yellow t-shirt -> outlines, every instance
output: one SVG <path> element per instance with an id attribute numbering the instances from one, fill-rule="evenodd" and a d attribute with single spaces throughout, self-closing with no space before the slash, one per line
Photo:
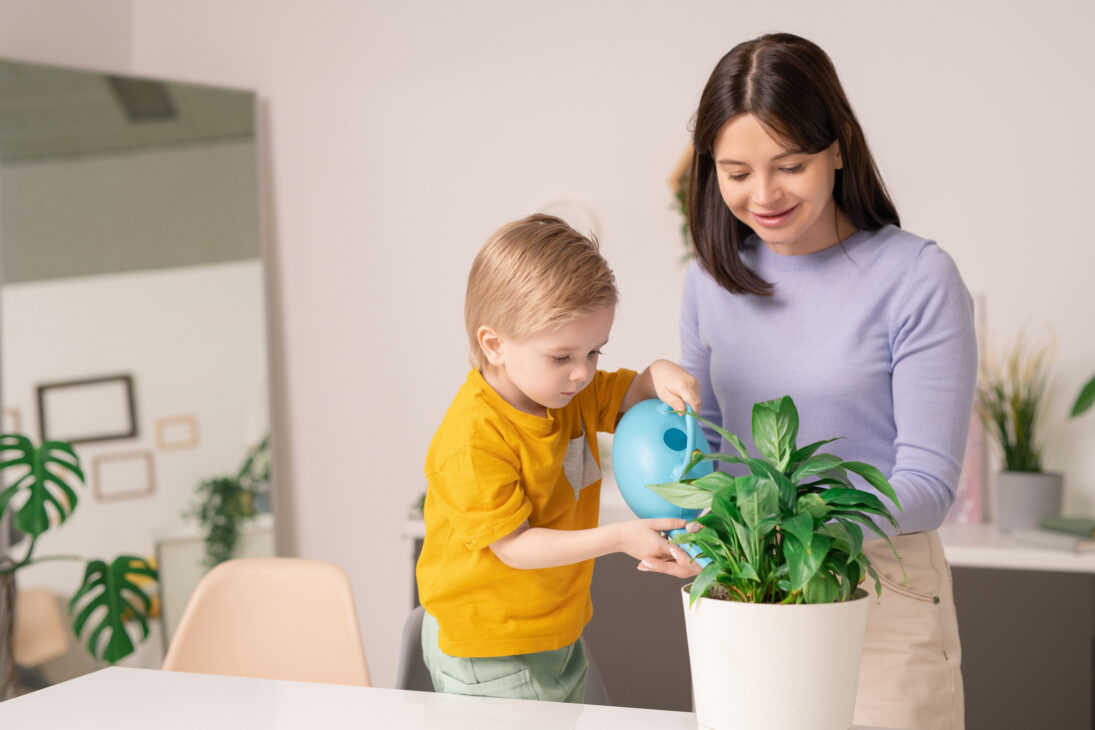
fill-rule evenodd
<path id="1" fill-rule="evenodd" d="M 432 441 L 426 458 L 425 540 L 416 571 L 421 604 L 439 623 L 439 649 L 451 656 L 474 657 L 502 656 L 558 649 L 576 641 L 593 613 L 589 592 L 594 560 L 535 571 L 511 568 L 496 557 L 488 545 L 509 534 L 527 520 L 530 526 L 567 530 L 587 529 L 597 526 L 601 479 L 596 431 L 614 432 L 625 393 L 636 373 L 623 369 L 610 373 L 597 371 L 592 382 L 563 409 L 550 409 L 544 418 L 518 411 L 494 391 L 477 370 L 472 370 L 449 408 Z"/>

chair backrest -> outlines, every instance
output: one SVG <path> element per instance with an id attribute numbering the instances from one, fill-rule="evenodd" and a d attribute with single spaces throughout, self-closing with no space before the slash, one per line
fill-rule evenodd
<path id="1" fill-rule="evenodd" d="M 162 666 L 165 670 L 367 686 L 371 684 L 349 580 L 342 568 L 328 562 L 289 558 L 232 559 L 213 568 L 200 581 L 181 618 Z"/>
<path id="2" fill-rule="evenodd" d="M 421 634 L 424 611 L 422 606 L 418 605 L 409 614 L 404 624 L 397 675 L 396 688 L 401 689 L 424 691 L 435 691 L 429 671 L 424 662 L 422 649 Z"/>

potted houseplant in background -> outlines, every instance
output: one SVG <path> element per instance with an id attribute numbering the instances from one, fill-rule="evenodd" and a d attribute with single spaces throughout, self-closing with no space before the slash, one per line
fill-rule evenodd
<path id="1" fill-rule="evenodd" d="M 997 527 L 1006 531 L 1018 528 L 1036 528 L 1041 518 L 1060 515 L 1062 494 L 1062 476 L 1058 473 L 1043 471 L 1040 431 L 1041 419 L 1045 407 L 1051 357 L 1051 344 L 1031 345 L 1025 333 L 1019 336 L 1001 362 L 986 357 L 981 364 L 976 393 L 977 409 L 989 433 L 1000 447 L 1002 458 L 1001 470 L 996 475 L 994 507 Z"/>
<path id="2" fill-rule="evenodd" d="M 270 510 L 269 486 L 271 470 L 270 466 L 269 437 L 268 433 L 258 444 L 249 450 L 243 463 L 235 473 L 203 480 L 196 489 L 199 499 L 183 517 L 197 517 L 204 534 L 204 566 L 209 569 L 235 556 L 243 524 Z"/>
<path id="3" fill-rule="evenodd" d="M 142 578 L 157 580 L 157 572 L 145 558 L 123 554 L 109 562 L 72 555 L 35 555 L 40 536 L 51 529 L 62 526 L 74 513 L 79 501 L 75 486 L 85 481 L 79 458 L 70 444 L 62 441 L 46 441 L 37 446 L 22 434 L 1 434 L 0 442 L 0 521 L 11 511 L 13 527 L 26 536 L 11 548 L 13 552 L 25 543 L 20 557 L 0 552 L 0 701 L 13 694 L 15 678 L 12 644 L 14 621 L 15 576 L 18 571 L 31 565 L 52 561 L 75 561 L 85 564 L 82 582 L 68 603 L 74 634 L 85 641 L 87 650 L 94 658 L 113 663 L 131 654 L 135 648 L 133 633 L 142 641 L 150 635 L 147 620 L 153 601 L 140 585 Z"/>
<path id="4" fill-rule="evenodd" d="M 896 527 L 893 515 L 877 495 L 854 487 L 847 473 L 857 474 L 900 509 L 893 487 L 876 467 L 819 451 L 834 438 L 797 447 L 799 416 L 791 397 L 755 404 L 752 417 L 753 440 L 761 457 L 749 457 L 741 438 L 707 421 L 735 448 L 737 455 L 693 452 L 689 467 L 705 460 L 744 465 L 750 473 L 738 477 L 722 471 L 649 487 L 664 499 L 683 508 L 709 510 L 695 520 L 700 529 L 673 537 L 677 544 L 695 546 L 710 562 L 682 593 L 697 715 L 700 727 L 805 730 L 843 728 L 851 726 L 870 594 L 858 586 L 869 574 L 878 594 L 882 586 L 863 549 L 864 527 L 892 544 L 875 518 Z"/>

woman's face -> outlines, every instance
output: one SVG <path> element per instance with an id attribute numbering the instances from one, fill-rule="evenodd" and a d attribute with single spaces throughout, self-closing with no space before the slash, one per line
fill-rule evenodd
<path id="1" fill-rule="evenodd" d="M 752 114 L 738 114 L 726 122 L 716 136 L 713 153 L 722 197 L 734 216 L 751 228 L 774 252 L 785 255 L 802 255 L 829 248 L 851 232 L 851 224 L 837 208 L 833 195 L 836 170 L 843 166 L 837 141 L 818 153 L 808 154 L 771 136 Z"/>

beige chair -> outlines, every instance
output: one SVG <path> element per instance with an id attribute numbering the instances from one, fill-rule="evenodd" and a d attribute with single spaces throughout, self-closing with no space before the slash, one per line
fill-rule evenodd
<path id="1" fill-rule="evenodd" d="M 290 558 L 233 559 L 216 566 L 203 577 L 187 605 L 163 662 L 165 670 L 365 686 L 371 685 L 350 584 L 344 570 L 328 562 Z"/>

